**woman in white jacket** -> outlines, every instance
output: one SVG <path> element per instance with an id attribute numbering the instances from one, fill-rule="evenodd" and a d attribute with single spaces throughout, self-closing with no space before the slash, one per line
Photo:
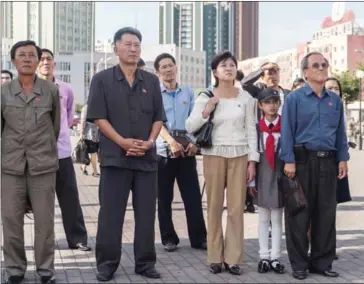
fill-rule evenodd
<path id="1" fill-rule="evenodd" d="M 213 110 L 214 112 L 212 138 L 212 148 L 202 148 L 201 152 L 203 156 L 204 176 L 206 184 L 208 225 L 208 261 L 210 265 L 210 271 L 215 274 L 222 272 L 222 264 L 231 274 L 239 275 L 243 272 L 239 265 L 243 263 L 244 245 L 244 212 L 246 193 L 246 183 L 255 178 L 255 163 L 259 161 L 259 155 L 257 151 L 257 143 L 256 120 L 254 108 L 254 99 L 245 91 L 234 86 L 237 70 L 237 59 L 229 52 L 224 52 L 217 55 L 212 61 L 211 66 L 216 82 L 213 91 L 214 97 L 210 98 L 202 92 L 196 99 L 194 108 L 186 123 L 186 130 L 191 133 L 198 131 L 208 119 Z M 225 189 L 226 187 L 227 210 L 228 214 L 225 243 L 223 239 L 222 216 Z"/>

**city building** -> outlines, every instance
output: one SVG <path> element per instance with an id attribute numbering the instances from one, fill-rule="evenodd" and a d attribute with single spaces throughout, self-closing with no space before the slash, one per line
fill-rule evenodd
<path id="1" fill-rule="evenodd" d="M 13 42 L 11 38 L 2 38 L 1 41 L 1 69 L 5 69 L 8 70 L 12 69 L 12 64 L 10 60 L 10 51 L 13 44 Z"/>
<path id="2" fill-rule="evenodd" d="M 55 77 L 63 81 L 71 84 L 75 98 L 75 103 L 84 105 L 87 101 L 91 79 L 94 74 L 100 71 L 113 66 L 118 63 L 118 58 L 112 53 L 80 52 L 78 53 L 61 53 L 55 54 L 55 60 L 56 64 Z M 6 59 L 6 64 L 11 65 L 12 67 L 8 69 L 17 77 L 17 71 L 11 64 L 10 59 L 10 55 Z M 94 68 L 91 68 L 92 64 Z"/>
<path id="3" fill-rule="evenodd" d="M 95 43 L 95 52 L 106 53 L 113 53 L 113 44 L 111 39 L 107 39 L 109 40 L 97 40 Z"/>
<path id="4" fill-rule="evenodd" d="M 12 37 L 14 42 L 27 39 L 33 40 L 41 47 L 50 49 L 56 53 L 61 52 L 87 52 L 94 49 L 95 21 L 95 2 L 79 2 L 12 2 L 12 14 L 11 18 L 12 22 Z"/>
<path id="5" fill-rule="evenodd" d="M 218 53 L 225 50 L 229 50 L 236 54 L 238 59 L 243 59 L 258 55 L 258 2 L 165 2 L 161 2 L 159 8 L 159 44 L 175 44 L 182 47 L 206 52 L 205 70 L 206 82 L 206 86 L 210 85 L 211 81 L 210 76 L 211 73 L 210 64 L 214 56 Z"/>
<path id="6" fill-rule="evenodd" d="M 181 48 L 173 44 L 166 44 L 162 45 L 143 45 L 141 56 L 146 64 L 146 70 L 154 73 L 154 63 L 155 59 L 159 54 L 164 53 L 169 53 L 176 59 L 176 63 L 178 68 L 178 82 L 183 85 L 187 85 L 194 89 L 200 88 L 204 88 L 206 84 L 205 67 L 206 57 L 204 51 L 197 51 L 186 48 Z"/>
<path id="7" fill-rule="evenodd" d="M 349 10 L 345 10 L 345 6 L 338 10 L 335 4 L 333 6 L 333 16 L 324 18 L 321 28 L 313 34 L 312 40 L 308 42 L 297 44 L 295 48 L 289 49 L 265 56 L 253 58 L 239 62 L 238 67 L 246 74 L 258 69 L 264 62 L 271 61 L 278 63 L 280 67 L 281 83 L 282 87 L 290 88 L 294 79 L 301 76 L 300 64 L 303 57 L 308 53 L 314 51 L 321 52 L 328 60 L 330 64 L 329 74 L 337 74 L 349 70 L 354 72 L 357 68 L 359 63 L 364 61 L 364 52 L 357 52 L 364 48 L 364 26 L 356 20 L 353 11 Z"/>
<path id="8" fill-rule="evenodd" d="M 1 31 L 1 35 L 0 37 L 1 39 L 6 38 L 12 38 L 13 30 L 12 22 L 13 2 L 7 2 L 1 1 L 0 3 L 1 27 L 0 26 Z"/>

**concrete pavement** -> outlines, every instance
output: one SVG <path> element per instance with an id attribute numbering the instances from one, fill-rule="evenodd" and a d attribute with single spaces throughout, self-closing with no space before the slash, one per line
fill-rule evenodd
<path id="1" fill-rule="evenodd" d="M 125 220 L 123 235 L 123 253 L 120 267 L 111 283 L 128 283 L 132 282 L 145 283 L 149 282 L 164 283 L 256 283 L 291 283 L 295 281 L 290 274 L 291 270 L 289 265 L 285 248 L 285 239 L 282 240 L 283 250 L 283 261 L 287 268 L 287 273 L 283 275 L 277 275 L 270 273 L 264 275 L 257 273 L 258 251 L 258 232 L 257 228 L 258 214 L 245 214 L 245 257 L 244 274 L 240 276 L 233 276 L 227 273 L 213 275 L 209 273 L 206 258 L 206 252 L 190 249 L 183 206 L 177 187 L 173 204 L 175 228 L 181 240 L 178 251 L 166 254 L 160 242 L 158 222 L 156 222 L 156 246 L 158 259 L 157 268 L 163 276 L 162 280 L 153 281 L 134 274 L 133 247 L 133 234 L 134 226 L 132 205 L 129 199 Z M 351 153 L 350 170 L 350 182 L 353 201 L 342 205 L 338 206 L 337 223 L 338 248 L 339 260 L 334 263 L 334 269 L 340 273 L 340 277 L 336 279 L 329 279 L 315 275 L 311 275 L 303 282 L 312 283 L 364 283 L 364 194 L 362 181 L 364 152 L 354 151 Z M 56 271 L 57 283 L 97 283 L 95 276 L 95 259 L 94 250 L 90 252 L 72 251 L 68 249 L 63 229 L 60 209 L 57 204 L 56 211 L 56 238 L 57 242 L 56 259 Z M 90 176 L 83 176 L 77 164 L 75 167 L 77 176 L 82 207 L 89 236 L 89 245 L 94 249 L 97 226 L 98 204 L 98 178 Z M 39 278 L 35 275 L 33 244 L 34 234 L 32 220 L 25 218 L 25 241 L 28 266 L 25 283 L 39 283 Z M 202 167 L 200 162 L 199 168 L 201 187 L 203 183 Z M 202 203 L 206 210 L 205 196 Z"/>

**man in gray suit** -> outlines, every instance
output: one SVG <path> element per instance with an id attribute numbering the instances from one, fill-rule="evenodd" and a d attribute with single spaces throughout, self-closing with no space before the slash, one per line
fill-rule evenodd
<path id="1" fill-rule="evenodd" d="M 55 197 L 55 180 L 58 167 L 57 140 L 60 130 L 60 99 L 57 87 L 51 82 L 38 78 L 35 74 L 41 54 L 40 48 L 32 41 L 27 40 L 16 43 L 11 49 L 11 59 L 18 72 L 18 78 L 6 85 L 2 86 L 1 93 L 2 138 L 1 207 L 4 237 L 4 255 L 5 269 L 8 276 L 7 283 L 19 283 L 23 280 L 27 265 L 24 243 L 24 214 L 26 209 L 27 199 L 29 199 L 34 215 L 35 235 L 35 260 L 37 272 L 41 278 L 42 283 L 55 283 L 54 272 L 54 252 L 55 246 L 54 223 Z"/>

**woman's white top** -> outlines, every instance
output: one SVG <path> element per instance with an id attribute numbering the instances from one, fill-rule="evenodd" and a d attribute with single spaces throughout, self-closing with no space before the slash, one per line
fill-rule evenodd
<path id="1" fill-rule="evenodd" d="M 255 101 L 248 92 L 240 89 L 237 97 L 228 99 L 224 98 L 220 98 L 215 110 L 214 117 L 212 120 L 213 125 L 212 138 L 213 147 L 206 149 L 202 147 L 201 152 L 204 155 L 210 155 L 219 156 L 227 158 L 233 158 L 248 155 L 248 161 L 259 161 L 259 155 L 257 151 L 257 135 L 256 124 Z M 196 98 L 194 107 L 189 117 L 186 121 L 186 129 L 189 133 L 193 133 L 199 130 L 208 120 L 202 117 L 202 113 L 209 101 L 209 97 L 202 93 Z"/>

